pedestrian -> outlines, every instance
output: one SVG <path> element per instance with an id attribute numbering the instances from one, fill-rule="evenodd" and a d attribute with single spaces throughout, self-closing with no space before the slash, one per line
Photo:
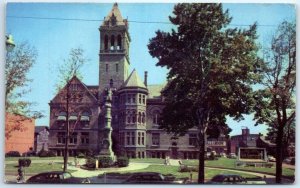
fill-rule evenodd
<path id="1" fill-rule="evenodd" d="M 17 183 L 24 183 L 25 181 L 24 175 L 24 171 L 22 167 L 23 166 L 19 166 L 18 170 Z"/>

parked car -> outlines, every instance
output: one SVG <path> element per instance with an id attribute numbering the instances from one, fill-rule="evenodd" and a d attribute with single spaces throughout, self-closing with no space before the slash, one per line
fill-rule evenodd
<path id="1" fill-rule="evenodd" d="M 213 177 L 208 183 L 213 184 L 266 184 L 266 182 L 262 180 L 248 181 L 246 179 L 239 175 L 229 174 L 221 174 Z"/>
<path id="2" fill-rule="evenodd" d="M 288 157 L 282 161 L 285 163 L 288 164 L 295 165 L 295 157 Z"/>
<path id="3" fill-rule="evenodd" d="M 89 179 L 87 178 L 80 178 L 74 177 L 68 172 L 56 171 L 52 171 L 54 172 L 47 172 L 38 174 L 29 178 L 26 182 L 27 183 L 49 183 L 59 184 L 60 183 L 78 184 L 81 183 L 91 183 Z"/>
<path id="4" fill-rule="evenodd" d="M 276 162 L 276 158 L 272 156 L 268 156 L 268 161 L 271 162 Z"/>
<path id="5" fill-rule="evenodd" d="M 223 152 L 221 152 L 220 155 L 222 157 L 227 157 L 225 153 Z"/>
<path id="6" fill-rule="evenodd" d="M 143 172 L 139 173 L 136 173 L 132 175 L 122 183 L 128 183 L 135 184 L 133 183 L 142 184 L 181 184 L 185 184 L 188 179 L 189 178 L 177 179 L 176 180 L 175 176 L 171 175 L 170 176 L 166 176 L 160 173 L 150 172 Z"/>

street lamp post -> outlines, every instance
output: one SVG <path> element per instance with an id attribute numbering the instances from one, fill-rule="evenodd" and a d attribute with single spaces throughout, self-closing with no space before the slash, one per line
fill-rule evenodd
<path id="1" fill-rule="evenodd" d="M 12 51 L 12 50 L 15 46 L 15 45 L 12 35 L 6 35 L 6 48 L 8 52 Z"/>

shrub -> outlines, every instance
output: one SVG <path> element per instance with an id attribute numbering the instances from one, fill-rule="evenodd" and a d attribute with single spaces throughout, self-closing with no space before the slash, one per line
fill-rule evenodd
<path id="1" fill-rule="evenodd" d="M 102 168 L 106 168 L 112 166 L 113 162 L 113 161 L 111 157 L 100 157 L 98 158 L 99 162 L 99 167 Z"/>
<path id="2" fill-rule="evenodd" d="M 117 159 L 117 163 L 119 167 L 127 167 L 129 165 L 129 161 L 128 157 L 120 157 Z"/>
<path id="3" fill-rule="evenodd" d="M 91 157 L 95 157 L 94 152 L 91 150 L 87 150 L 86 153 L 85 157 L 87 158 Z"/>
<path id="4" fill-rule="evenodd" d="M 198 171 L 197 167 L 191 166 L 183 165 L 181 166 L 180 167 L 179 172 L 198 172 Z"/>
<path id="5" fill-rule="evenodd" d="M 86 167 L 91 168 L 95 168 L 96 166 L 96 159 L 92 158 L 93 157 L 88 157 L 86 160 Z"/>
<path id="6" fill-rule="evenodd" d="M 56 155 L 54 151 L 49 151 L 41 150 L 38 154 L 39 157 L 55 157 Z"/>
<path id="7" fill-rule="evenodd" d="M 273 166 L 273 164 L 272 163 L 269 163 L 265 164 L 265 167 L 270 168 L 274 167 Z"/>
<path id="8" fill-rule="evenodd" d="M 21 166 L 25 167 L 29 167 L 31 163 L 31 159 L 27 158 L 22 158 L 24 159 L 20 159 L 18 160 L 19 168 Z"/>
<path id="9" fill-rule="evenodd" d="M 6 156 L 4 157 L 21 157 L 21 154 L 17 151 L 10 151 L 4 155 Z"/>
<path id="10" fill-rule="evenodd" d="M 293 165 L 295 165 L 295 158 L 294 156 L 291 160 L 290 164 Z"/>
<path id="11" fill-rule="evenodd" d="M 80 158 L 85 158 L 85 155 L 84 154 L 80 152 L 81 153 L 78 153 L 77 157 Z"/>

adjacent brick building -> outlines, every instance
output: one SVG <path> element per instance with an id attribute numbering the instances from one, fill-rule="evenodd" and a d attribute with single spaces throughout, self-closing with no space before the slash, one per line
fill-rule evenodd
<path id="1" fill-rule="evenodd" d="M 147 71 L 145 73 L 143 82 L 135 69 L 129 74 L 130 61 L 129 54 L 129 50 L 131 38 L 128 29 L 128 21 L 122 17 L 117 4 L 115 4 L 99 28 L 100 34 L 99 73 L 99 86 L 89 86 L 84 84 L 75 76 L 68 83 L 50 102 L 50 124 L 49 149 L 54 151 L 59 155 L 63 155 L 66 139 L 67 112 L 69 113 L 70 130 L 69 149 L 69 155 L 75 155 L 82 151 L 84 153 L 90 150 L 97 154 L 101 153 L 106 145 L 104 136 L 105 126 L 108 121 L 112 128 L 112 149 L 116 155 L 126 155 L 133 158 L 143 158 L 147 157 L 162 158 L 169 156 L 172 158 L 197 158 L 198 149 L 196 146 L 196 139 L 197 129 L 190 129 L 186 135 L 177 139 L 173 139 L 171 135 L 160 129 L 158 129 L 159 125 L 160 114 L 164 106 L 164 103 L 160 93 L 165 85 L 147 85 Z M 111 104 L 107 103 L 106 98 L 109 91 L 113 91 Z M 70 93 L 69 110 L 67 111 L 66 96 L 67 91 Z M 111 109 L 111 114 L 107 114 L 108 104 Z"/>
<path id="2" fill-rule="evenodd" d="M 9 152 L 10 151 L 17 151 L 21 154 L 33 150 L 34 142 L 34 136 L 35 120 L 19 115 L 17 115 L 6 113 L 5 118 L 5 153 Z"/>

